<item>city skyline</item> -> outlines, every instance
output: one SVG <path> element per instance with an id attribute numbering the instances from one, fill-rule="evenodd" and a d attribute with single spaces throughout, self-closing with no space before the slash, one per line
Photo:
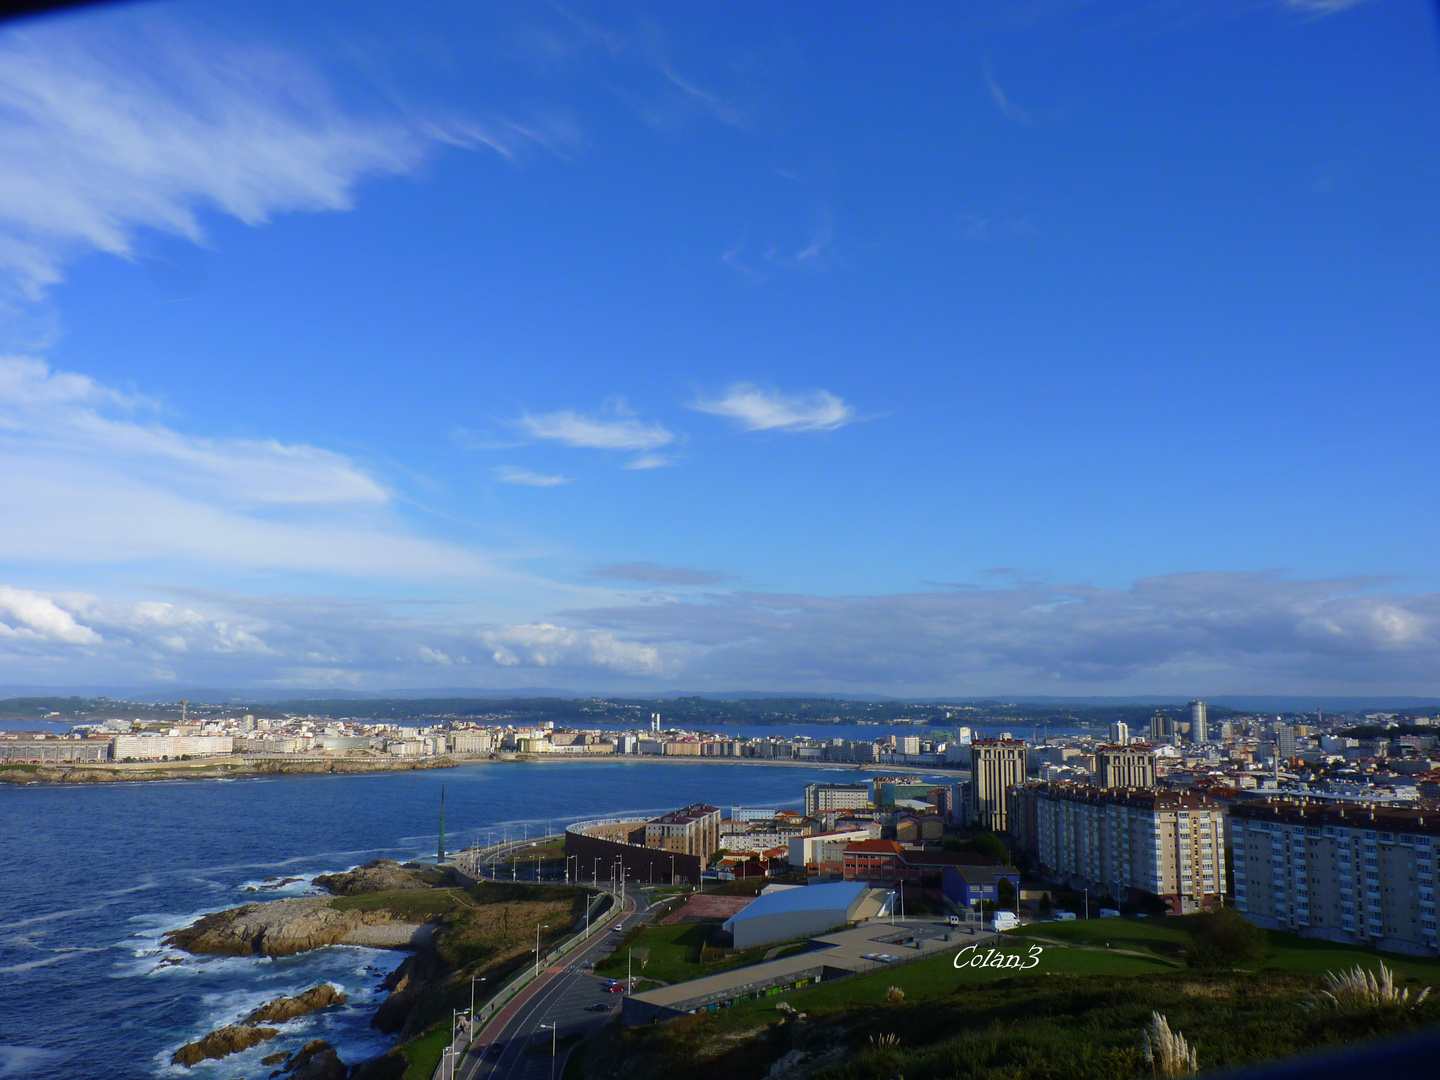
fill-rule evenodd
<path id="1" fill-rule="evenodd" d="M 1434 9 L 1422 4 L 1289 0 L 1122 11 L 1040 4 L 885 12 L 806 5 L 768 12 L 675 11 L 651 5 L 413 11 L 376 5 L 331 14 L 208 1 L 77 11 L 0 27 L 0 686 L 358 689 L 561 687 L 602 693 L 762 690 L 914 696 L 1440 696 L 1440 571 L 1433 562 L 1435 426 L 1440 148 L 1420 137 L 1440 124 Z"/>

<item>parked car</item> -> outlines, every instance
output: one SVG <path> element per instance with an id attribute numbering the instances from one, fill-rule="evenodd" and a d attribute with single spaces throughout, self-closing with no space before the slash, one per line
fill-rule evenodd
<path id="1" fill-rule="evenodd" d="M 609 1012 L 613 1006 L 605 1002 L 598 1002 L 587 1007 L 587 1011 L 596 1012 Z"/>
<path id="2" fill-rule="evenodd" d="M 949 926 L 960 926 L 962 921 L 958 915 L 951 915 L 946 919 Z"/>

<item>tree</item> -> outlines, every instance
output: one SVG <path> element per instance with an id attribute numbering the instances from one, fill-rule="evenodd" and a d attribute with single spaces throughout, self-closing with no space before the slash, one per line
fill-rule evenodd
<path id="1" fill-rule="evenodd" d="M 971 840 L 970 845 L 973 851 L 999 859 L 1002 864 L 1009 864 L 1010 858 L 1008 850 L 1000 837 L 993 833 L 981 833 Z"/>
<path id="2" fill-rule="evenodd" d="M 1008 878 L 1000 878 L 997 888 L 997 905 L 1007 909 L 1013 909 L 1015 905 L 1016 895 L 1015 887 Z"/>
<path id="3" fill-rule="evenodd" d="M 1234 908 L 1221 908 L 1192 916 L 1191 923 L 1192 946 L 1187 952 L 1187 961 L 1191 967 L 1232 967 L 1240 964 L 1263 961 L 1268 947 L 1268 936 L 1265 930 L 1247 920 Z"/>

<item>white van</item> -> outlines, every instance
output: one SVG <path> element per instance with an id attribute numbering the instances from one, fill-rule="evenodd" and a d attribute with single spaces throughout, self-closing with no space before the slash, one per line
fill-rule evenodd
<path id="1" fill-rule="evenodd" d="M 1099 912 L 1099 918 L 1116 918 L 1120 917 L 1121 912 L 1117 909 L 1109 908 L 1101 908 Z"/>
<path id="2" fill-rule="evenodd" d="M 1053 914 L 1053 919 L 1059 921 L 1076 921 L 1076 914 L 1072 912 L 1056 910 Z"/>
<path id="3" fill-rule="evenodd" d="M 1019 925 L 1018 919 L 1014 913 L 1009 911 L 996 911 L 993 916 L 992 929 L 998 932 L 1012 929 Z"/>

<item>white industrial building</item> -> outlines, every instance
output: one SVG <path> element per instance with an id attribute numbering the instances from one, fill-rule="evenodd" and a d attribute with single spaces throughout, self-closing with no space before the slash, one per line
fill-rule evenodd
<path id="1" fill-rule="evenodd" d="M 886 890 L 871 889 L 865 882 L 835 882 L 804 886 L 771 885 L 760 896 L 724 923 L 722 928 L 731 936 L 733 947 L 739 949 L 750 948 L 774 942 L 814 936 L 842 926 L 887 914 L 890 895 Z"/>

